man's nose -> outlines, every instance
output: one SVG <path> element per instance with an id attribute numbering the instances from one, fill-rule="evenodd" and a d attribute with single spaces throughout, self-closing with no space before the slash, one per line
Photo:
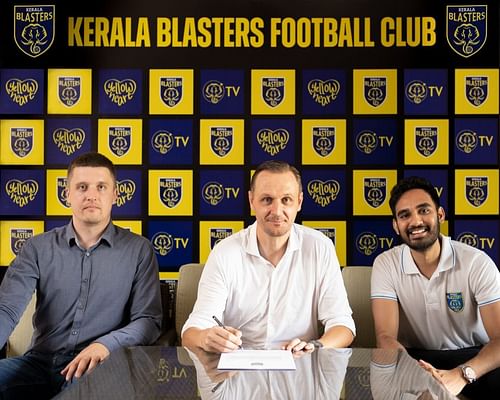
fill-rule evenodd
<path id="1" fill-rule="evenodd" d="M 282 206 L 280 202 L 278 201 L 273 201 L 271 205 L 271 210 L 273 214 L 277 214 L 278 215 L 280 214 L 282 210 Z"/>

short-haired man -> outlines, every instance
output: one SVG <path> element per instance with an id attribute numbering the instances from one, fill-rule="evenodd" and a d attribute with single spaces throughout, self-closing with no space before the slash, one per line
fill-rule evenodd
<path id="1" fill-rule="evenodd" d="M 118 227 L 111 222 L 111 211 L 117 197 L 115 169 L 110 160 L 98 153 L 86 153 L 74 159 L 68 167 L 67 182 L 67 198 L 72 211 L 72 221 L 67 225 L 36 236 L 27 241 L 8 269 L 0 287 L 0 348 L 4 345 L 20 318 L 35 289 L 37 299 L 34 317 L 34 332 L 31 347 L 24 356 L 0 360 L 0 398 L 49 398 L 59 391 L 66 381 L 78 378 L 101 362 L 114 350 L 122 346 L 145 345 L 153 343 L 159 335 L 162 314 L 157 261 L 150 242 L 145 238 Z"/>
<path id="2" fill-rule="evenodd" d="M 445 220 L 445 212 L 439 204 L 439 198 L 433 185 L 423 178 L 412 177 L 400 181 L 391 191 L 390 205 L 393 216 L 393 228 L 404 243 L 379 255 L 374 261 L 371 286 L 372 307 L 378 347 L 389 348 L 406 348 L 411 356 L 422 360 L 421 365 L 428 370 L 454 394 L 458 394 L 464 389 L 464 393 L 475 396 L 482 391 L 487 393 L 492 370 L 500 367 L 500 274 L 494 263 L 484 252 L 440 234 L 440 224 Z"/>
<path id="3" fill-rule="evenodd" d="M 255 213 L 256 222 L 249 227 L 219 242 L 209 255 L 200 281 L 197 300 L 192 313 L 183 327 L 182 342 L 185 346 L 216 353 L 233 351 L 242 344 L 251 348 L 280 348 L 296 351 L 313 351 L 315 347 L 348 347 L 353 340 L 355 329 L 335 250 L 332 241 L 318 231 L 294 223 L 297 212 L 301 209 L 303 196 L 299 172 L 287 163 L 276 161 L 269 161 L 260 165 L 253 175 L 248 195 L 251 208 Z M 325 333 L 319 338 L 318 320 L 325 326 Z M 213 316 L 221 320 L 225 327 L 216 326 Z"/>

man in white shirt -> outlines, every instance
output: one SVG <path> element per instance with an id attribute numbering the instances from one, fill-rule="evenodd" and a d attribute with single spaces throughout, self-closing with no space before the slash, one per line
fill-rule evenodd
<path id="1" fill-rule="evenodd" d="M 182 331 L 182 342 L 184 346 L 217 353 L 233 351 L 240 346 L 255 348 L 281 348 L 294 351 L 313 351 L 315 347 L 348 347 L 356 333 L 333 242 L 320 232 L 294 223 L 297 213 L 301 208 L 303 196 L 299 172 L 287 163 L 276 161 L 268 161 L 259 166 L 252 177 L 249 194 L 250 205 L 256 216 L 256 222 L 247 228 L 223 240 L 215 246 L 208 258 L 200 282 L 196 304 Z M 324 327 L 324 334 L 319 338 L 318 320 Z M 219 319 L 224 326 L 217 326 L 213 317 Z"/>
<path id="2" fill-rule="evenodd" d="M 439 205 L 439 198 L 432 184 L 423 178 L 411 177 L 400 182 L 392 189 L 389 203 L 393 214 L 393 228 L 404 243 L 381 254 L 374 261 L 371 286 L 372 308 L 378 347 L 407 349 L 412 357 L 424 359 L 420 364 L 430 372 L 454 394 L 460 393 L 468 383 L 473 383 L 464 390 L 467 395 L 482 398 L 478 393 L 489 393 L 487 387 L 493 382 L 492 375 L 497 375 L 500 364 L 500 275 L 494 263 L 484 252 L 440 234 L 439 226 L 445 219 L 444 209 Z"/>

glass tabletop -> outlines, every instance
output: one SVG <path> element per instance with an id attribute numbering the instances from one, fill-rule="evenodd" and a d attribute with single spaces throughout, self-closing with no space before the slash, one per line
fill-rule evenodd
<path id="1" fill-rule="evenodd" d="M 119 400 L 134 399 L 294 399 L 308 400 L 313 399 L 354 400 L 373 399 L 378 400 L 457 399 L 443 388 L 430 374 L 425 371 L 405 352 L 376 349 L 321 349 L 295 359 L 296 371 L 221 371 L 217 369 L 219 355 L 199 351 L 195 354 L 180 347 L 145 346 L 118 349 L 108 359 L 59 394 L 56 399 L 115 399 Z"/>

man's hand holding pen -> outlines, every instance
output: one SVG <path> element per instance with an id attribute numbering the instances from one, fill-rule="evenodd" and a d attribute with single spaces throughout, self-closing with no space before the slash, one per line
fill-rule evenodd
<path id="1" fill-rule="evenodd" d="M 213 327 L 203 330 L 200 347 L 206 351 L 219 353 L 226 352 L 230 352 L 241 348 L 242 340 L 241 341 L 242 332 L 235 328 L 228 326 L 224 326 L 214 315 L 213 319 L 218 325 Z"/>

